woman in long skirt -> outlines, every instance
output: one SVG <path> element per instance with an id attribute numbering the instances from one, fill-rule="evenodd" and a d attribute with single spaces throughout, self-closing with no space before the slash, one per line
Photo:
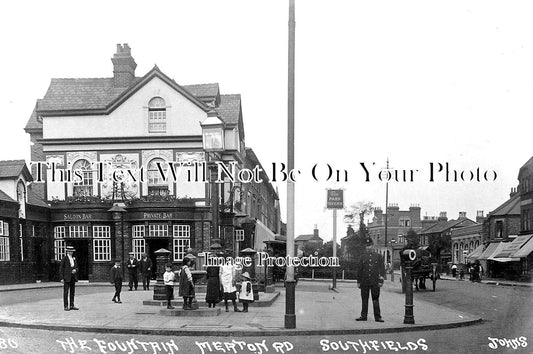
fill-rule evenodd
<path id="1" fill-rule="evenodd" d="M 208 266 L 207 269 L 207 284 L 206 297 L 205 299 L 207 303 L 209 308 L 215 308 L 216 304 L 220 302 L 222 298 L 220 278 L 219 274 L 220 272 L 220 266 Z"/>
<path id="2" fill-rule="evenodd" d="M 235 277 L 235 269 L 233 265 L 227 263 L 220 267 L 220 282 L 222 286 L 223 290 L 223 296 L 225 307 L 226 312 L 229 312 L 228 305 L 228 300 L 232 301 L 235 312 L 242 312 L 238 308 L 236 302 L 236 290 L 237 290 L 235 286 L 236 282 Z"/>

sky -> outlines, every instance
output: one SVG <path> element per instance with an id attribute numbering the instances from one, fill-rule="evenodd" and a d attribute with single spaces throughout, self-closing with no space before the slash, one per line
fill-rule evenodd
<path id="1" fill-rule="evenodd" d="M 478 209 L 488 213 L 508 199 L 511 188 L 517 186 L 518 169 L 532 156 L 531 137 L 533 106 L 533 22 L 530 18 L 532 4 L 527 1 L 408 1 L 296 0 L 295 167 L 301 171 L 296 181 L 295 235 L 312 233 L 315 223 L 325 241 L 332 239 L 333 212 L 326 209 L 326 188 L 344 188 L 346 206 L 362 201 L 385 207 L 385 183 L 378 178 L 388 159 L 399 178 L 389 182 L 389 203 L 397 203 L 402 211 L 412 204 L 420 204 L 422 215 L 434 216 L 445 210 L 450 218 L 456 218 L 461 210 L 474 220 Z M 128 43 L 137 64 L 136 75 L 143 76 L 155 65 L 181 85 L 218 82 L 222 94 L 241 93 L 246 145 L 253 148 L 270 178 L 287 161 L 287 123 L 288 1 L 222 0 L 170 1 L 82 1 L 6 1 L 0 4 L 0 31 L 4 34 L 2 44 L 0 94 L 0 159 L 30 159 L 29 135 L 23 130 L 37 99 L 43 97 L 52 78 L 112 77 L 111 59 L 118 43 Z M 279 188 L 283 220 L 286 220 L 286 183 L 279 179 L 273 184 Z M 337 239 L 343 237 L 347 228 L 338 212 Z M 328 165 L 342 177 L 340 181 L 327 180 Z M 454 170 L 466 176 L 466 180 L 454 181 Z M 312 169 L 316 164 L 317 180 L 313 179 Z M 435 172 L 431 182 L 431 163 Z"/>

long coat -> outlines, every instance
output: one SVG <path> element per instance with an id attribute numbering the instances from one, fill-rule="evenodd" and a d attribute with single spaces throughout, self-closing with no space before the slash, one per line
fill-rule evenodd
<path id="1" fill-rule="evenodd" d="M 206 302 L 211 303 L 217 303 L 221 301 L 222 297 L 221 291 L 220 289 L 221 287 L 219 275 L 219 266 L 208 266 L 207 269 L 207 281 L 206 298 Z"/>
<path id="2" fill-rule="evenodd" d="M 70 282 L 72 281 L 77 282 L 78 280 L 78 270 L 79 272 L 77 260 L 73 256 L 74 266 L 75 267 L 71 267 L 70 261 L 67 255 L 65 255 L 62 259 L 60 265 L 59 272 L 60 270 L 60 278 L 66 282 Z M 77 271 L 73 274 L 71 271 L 75 269 Z"/>
<path id="3" fill-rule="evenodd" d="M 140 271 L 142 275 L 148 276 L 151 274 L 152 268 L 152 262 L 150 258 L 145 258 L 147 259 L 141 259 L 140 262 Z"/>
<path id="4" fill-rule="evenodd" d="M 134 258 L 132 263 L 130 259 L 129 258 L 126 262 L 126 267 L 130 276 L 136 276 L 138 272 L 139 264 L 138 260 Z"/>
<path id="5" fill-rule="evenodd" d="M 385 268 L 383 258 L 380 254 L 374 251 L 365 251 L 361 256 L 358 262 L 357 267 L 357 276 L 358 282 L 363 286 L 373 286 L 378 285 L 383 282 L 385 275 Z"/>

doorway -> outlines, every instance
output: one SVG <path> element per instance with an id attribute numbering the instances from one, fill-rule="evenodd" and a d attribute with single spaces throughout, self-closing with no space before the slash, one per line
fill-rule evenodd
<path id="1" fill-rule="evenodd" d="M 33 238 L 34 243 L 33 256 L 34 258 L 35 266 L 34 270 L 36 279 L 39 280 L 44 280 L 44 277 L 46 265 L 44 261 L 46 258 L 46 247 L 42 246 L 44 245 L 43 239 L 39 238 Z"/>
<path id="2" fill-rule="evenodd" d="M 152 279 L 156 279 L 157 271 L 164 272 L 164 270 L 157 270 L 157 260 L 155 252 L 162 248 L 172 251 L 169 246 L 169 239 L 165 238 L 159 239 L 153 238 L 155 239 L 145 239 L 146 245 L 146 252 L 152 263 L 152 267 L 154 271 L 153 271 L 151 275 Z M 172 262 L 172 256 L 170 260 Z"/>
<path id="3" fill-rule="evenodd" d="M 79 271 L 78 272 L 78 280 L 89 280 L 89 248 L 90 240 L 85 239 L 83 240 L 67 240 L 66 245 L 74 246 L 75 250 L 74 255 L 78 264 Z"/>

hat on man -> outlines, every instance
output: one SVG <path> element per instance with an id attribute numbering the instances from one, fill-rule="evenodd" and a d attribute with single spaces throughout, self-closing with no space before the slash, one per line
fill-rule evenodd
<path id="1" fill-rule="evenodd" d="M 242 277 L 247 279 L 250 280 L 250 277 L 248 272 L 243 272 L 245 273 L 242 273 L 241 277 L 242 275 Z"/>
<path id="2" fill-rule="evenodd" d="M 373 244 L 373 242 L 371 238 L 367 238 L 365 241 L 365 246 L 372 246 Z"/>
<path id="3" fill-rule="evenodd" d="M 72 246 L 67 246 L 66 248 L 66 252 L 74 252 L 75 250 L 76 249 Z"/>
<path id="4" fill-rule="evenodd" d="M 129 252 L 129 255 L 135 255 L 135 253 L 133 252 Z"/>

